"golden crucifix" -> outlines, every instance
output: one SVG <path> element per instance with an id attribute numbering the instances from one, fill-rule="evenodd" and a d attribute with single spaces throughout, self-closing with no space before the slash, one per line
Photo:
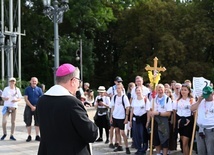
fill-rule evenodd
<path id="1" fill-rule="evenodd" d="M 154 60 L 154 67 L 150 67 L 148 64 L 145 68 L 148 72 L 148 70 L 153 71 L 159 71 L 157 72 L 163 71 L 163 72 L 167 69 L 164 67 L 157 67 L 158 59 L 156 56 L 153 60 Z"/>
<path id="2" fill-rule="evenodd" d="M 148 64 L 145 68 L 148 72 L 149 79 L 152 87 L 152 98 L 153 96 L 152 110 L 154 110 L 154 106 L 155 90 L 157 85 L 160 79 L 161 73 L 160 75 L 160 71 L 164 71 L 163 72 L 167 69 L 164 67 L 157 67 L 158 59 L 156 56 L 153 60 L 154 60 L 154 67 L 150 67 Z M 152 117 L 151 120 L 151 128 L 150 143 L 150 155 L 152 155 L 153 148 L 152 150 L 153 143 L 153 139 L 154 125 L 154 117 Z M 153 75 L 152 73 L 153 70 Z"/>

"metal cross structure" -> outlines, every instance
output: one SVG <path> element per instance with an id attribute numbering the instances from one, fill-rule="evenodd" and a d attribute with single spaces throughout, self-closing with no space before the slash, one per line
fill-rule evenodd
<path id="1" fill-rule="evenodd" d="M 13 28 L 14 24 L 14 20 L 13 16 L 15 11 L 16 13 L 16 10 L 13 8 L 15 3 L 14 4 L 13 0 L 9 0 L 9 6 L 8 4 L 9 10 L 9 17 L 4 18 L 6 17 L 4 16 L 5 12 L 5 5 L 4 0 L 1 0 L 1 34 L 9 36 L 9 40 L 8 45 L 4 46 L 1 46 L 1 54 L 2 66 L 1 64 L 2 72 L 1 77 L 2 83 L 2 87 L 4 87 L 5 73 L 5 60 L 4 62 L 5 52 L 4 52 L 5 50 L 8 58 L 9 58 L 8 61 L 9 66 L 7 69 L 7 78 L 13 77 L 15 72 L 18 77 L 18 81 L 21 81 L 21 37 L 22 35 L 25 35 L 25 33 L 23 34 L 21 32 L 21 0 L 17 0 L 17 17 L 17 30 Z M 18 43 L 16 44 L 17 50 L 13 50 L 13 48 L 8 48 L 9 47 L 13 47 L 12 38 L 11 40 L 11 35 L 15 35 L 13 34 L 17 35 L 18 39 Z M 9 19 L 5 27 L 5 19 L 9 18 L 7 19 Z M 8 26 L 8 30 L 7 28 L 6 26 Z M 19 83 L 21 86 L 21 82 Z M 7 52 L 6 49 L 8 50 Z"/>

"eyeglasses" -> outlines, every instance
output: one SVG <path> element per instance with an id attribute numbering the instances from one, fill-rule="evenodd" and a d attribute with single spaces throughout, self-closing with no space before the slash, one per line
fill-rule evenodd
<path id="1" fill-rule="evenodd" d="M 82 80 L 76 77 L 74 77 L 70 80 L 77 79 L 79 82 L 80 84 L 82 82 Z"/>

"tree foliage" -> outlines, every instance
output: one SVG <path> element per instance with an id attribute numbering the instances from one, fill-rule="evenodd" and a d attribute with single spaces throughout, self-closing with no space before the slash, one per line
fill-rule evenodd
<path id="1" fill-rule="evenodd" d="M 167 67 L 167 71 L 162 74 L 162 82 L 168 82 L 174 79 L 181 82 L 186 79 L 191 79 L 195 76 L 203 76 L 213 81 L 214 79 L 214 47 L 213 43 L 214 11 L 214 5 L 213 0 L 195 0 L 191 2 L 184 2 L 169 0 L 160 1 L 148 0 L 81 0 L 77 1 L 71 0 L 69 3 L 70 10 L 64 14 L 63 23 L 59 24 L 60 48 L 60 64 L 67 62 L 79 66 L 79 61 L 76 61 L 76 52 L 79 48 L 79 42 L 81 38 L 83 42 L 83 71 L 84 81 L 90 82 L 95 88 L 101 85 L 110 86 L 113 82 L 114 76 L 120 75 L 124 80 L 125 84 L 134 80 L 135 75 L 142 75 L 146 81 L 148 81 L 147 74 L 144 69 L 147 64 L 153 65 L 153 59 L 156 55 L 159 59 L 159 65 Z M 54 49 L 54 31 L 53 24 L 48 18 L 43 15 L 43 7 L 41 1 L 35 1 L 33 8 L 29 9 L 22 5 L 22 29 L 26 30 L 26 36 L 22 38 L 22 79 L 29 80 L 31 76 L 37 76 L 41 83 L 45 83 L 49 88 L 53 83 Z"/>
<path id="2" fill-rule="evenodd" d="M 69 62 L 75 65 L 79 66 L 79 62 L 76 61 L 76 50 L 80 49 L 79 44 L 80 39 L 84 40 L 83 41 L 83 74 L 87 81 L 93 76 L 94 72 L 94 56 L 93 52 L 94 44 L 94 38 L 96 31 L 101 30 L 106 30 L 108 26 L 109 21 L 115 20 L 111 8 L 105 6 L 98 0 L 89 1 L 87 0 L 83 0 L 79 1 L 72 1 L 68 4 L 70 8 L 68 12 L 64 13 L 64 19 L 63 23 L 59 24 L 60 48 L 60 64 L 67 62 Z M 22 71 L 24 75 L 24 78 L 28 79 L 32 76 L 36 76 L 40 78 L 38 79 L 49 86 L 51 86 L 53 82 L 53 71 L 52 69 L 54 65 L 54 48 L 53 44 L 54 32 L 53 23 L 46 17 L 42 14 L 43 10 L 43 7 L 40 1 L 38 2 L 36 1 L 33 8 L 29 9 L 23 6 L 22 11 L 23 18 L 22 22 L 24 23 L 23 29 L 25 29 L 27 34 L 23 39 L 22 52 L 23 54 L 22 59 L 22 63 L 27 64 L 22 67 Z"/>
<path id="3" fill-rule="evenodd" d="M 148 82 L 146 73 L 144 69 L 146 65 L 153 63 L 153 59 L 156 55 L 159 59 L 159 64 L 166 67 L 167 71 L 162 74 L 162 82 L 168 82 L 175 78 L 178 81 L 183 82 L 186 78 L 190 79 L 194 76 L 203 76 L 209 79 L 213 80 L 213 57 L 211 57 L 213 54 L 213 20 L 207 16 L 207 10 L 203 9 L 200 2 L 186 3 L 177 3 L 173 1 L 146 1 L 128 10 L 123 11 L 121 16 L 118 17 L 116 31 L 113 31 L 114 44 L 117 45 L 114 55 L 119 55 L 119 59 L 114 63 L 118 63 L 116 74 L 123 75 L 129 81 L 133 81 L 135 75 L 143 75 Z M 206 70 L 200 69 L 202 68 L 206 68 Z M 123 68 L 118 67 L 123 65 Z"/>

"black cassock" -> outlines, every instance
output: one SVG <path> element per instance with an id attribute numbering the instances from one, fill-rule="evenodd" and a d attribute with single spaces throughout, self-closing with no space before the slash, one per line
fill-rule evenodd
<path id="1" fill-rule="evenodd" d="M 97 139 L 98 131 L 97 126 L 91 121 L 90 121 L 88 117 L 87 112 L 82 104 L 76 97 L 67 95 L 63 96 L 55 96 L 43 95 L 39 100 L 37 106 L 37 112 L 39 120 L 40 127 L 41 139 L 38 152 L 38 155 L 90 155 L 91 153 L 89 147 L 89 143 L 93 142 Z"/>

